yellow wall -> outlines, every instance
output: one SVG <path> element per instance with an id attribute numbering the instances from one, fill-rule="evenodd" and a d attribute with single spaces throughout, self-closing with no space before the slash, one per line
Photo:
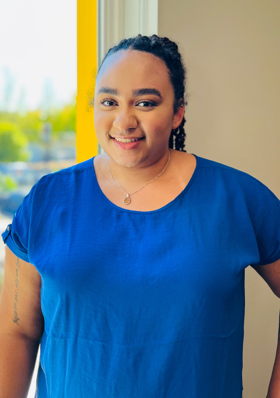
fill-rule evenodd
<path id="1" fill-rule="evenodd" d="M 93 112 L 93 108 L 88 105 L 90 95 L 94 93 L 95 85 L 95 76 L 97 72 L 97 17 L 98 13 L 97 4 L 98 0 L 77 0 L 77 121 L 76 125 L 77 133 L 77 164 L 98 154 L 98 141 L 95 133 Z"/>

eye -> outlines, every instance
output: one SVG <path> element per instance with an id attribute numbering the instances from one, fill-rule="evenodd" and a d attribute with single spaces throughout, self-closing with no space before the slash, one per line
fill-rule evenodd
<path id="1" fill-rule="evenodd" d="M 149 106 L 140 106 L 143 107 L 149 107 L 156 106 L 156 103 L 155 103 L 151 101 L 140 101 L 138 104 L 142 103 L 151 105 Z M 115 101 L 109 100 L 104 100 L 99 103 L 102 105 L 104 105 L 105 102 L 113 103 Z"/>
<path id="2" fill-rule="evenodd" d="M 112 104 L 113 101 L 108 100 L 104 100 L 99 103 L 102 105 L 104 105 L 105 102 L 111 102 Z"/>
<path id="3" fill-rule="evenodd" d="M 157 105 L 153 102 L 149 101 L 140 101 L 138 104 L 140 103 L 149 104 L 152 106 L 156 106 Z M 148 107 L 150 107 L 149 105 Z"/>

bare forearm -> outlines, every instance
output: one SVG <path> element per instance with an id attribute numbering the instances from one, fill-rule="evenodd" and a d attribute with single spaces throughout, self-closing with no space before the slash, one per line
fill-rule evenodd
<path id="1" fill-rule="evenodd" d="M 17 337 L 10 335 L 0 333 L 0 398 L 26 398 L 28 393 L 34 369 L 39 346 L 40 342 L 22 337 Z"/>
<path id="2" fill-rule="evenodd" d="M 267 398 L 280 398 L 280 325 L 279 328 L 278 342 L 275 360 L 271 378 L 269 386 Z"/>

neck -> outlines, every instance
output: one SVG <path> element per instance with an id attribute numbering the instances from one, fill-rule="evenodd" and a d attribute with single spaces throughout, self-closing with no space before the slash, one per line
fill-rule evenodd
<path id="1" fill-rule="evenodd" d="M 163 177 L 167 175 L 171 161 L 173 149 L 168 148 L 162 156 L 152 159 L 147 158 L 140 161 L 136 159 L 132 161 L 126 161 L 124 157 L 120 162 L 110 157 L 106 154 L 105 155 L 103 163 L 103 170 L 106 178 L 113 182 L 111 174 L 116 181 L 125 189 L 125 186 L 131 190 L 136 189 L 147 183 L 160 174 L 164 169 L 164 172 L 160 175 L 158 179 L 155 179 L 155 183 Z M 107 160 L 111 171 L 111 173 L 110 172 L 107 164 Z M 169 150 L 170 152 L 170 160 L 169 157 Z M 169 158 L 169 163 L 167 164 Z"/>

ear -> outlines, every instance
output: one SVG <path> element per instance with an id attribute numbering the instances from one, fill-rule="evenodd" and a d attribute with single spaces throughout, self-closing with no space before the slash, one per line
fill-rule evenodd
<path id="1" fill-rule="evenodd" d="M 173 117 L 173 120 L 172 129 L 175 129 L 179 127 L 181 123 L 184 116 L 185 110 L 184 102 L 182 100 L 181 104 L 184 106 L 179 106 L 179 107 Z"/>

